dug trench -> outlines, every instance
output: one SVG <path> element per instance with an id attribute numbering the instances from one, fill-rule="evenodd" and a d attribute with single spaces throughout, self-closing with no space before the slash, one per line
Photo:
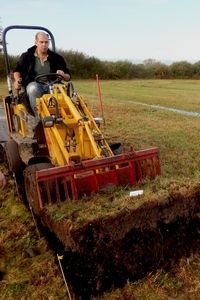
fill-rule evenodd
<path id="1" fill-rule="evenodd" d="M 75 218 L 72 216 L 55 222 L 46 210 L 42 211 L 41 218 L 43 225 L 50 230 L 48 235 L 54 250 L 62 256 L 61 264 L 71 291 L 75 299 L 89 299 L 113 288 L 122 288 L 129 281 L 134 281 L 142 278 L 149 272 L 156 271 L 159 267 L 168 270 L 177 263 L 182 257 L 186 257 L 199 252 L 200 248 L 200 185 L 196 185 L 192 187 L 176 188 L 168 194 L 165 199 L 156 199 L 143 202 L 140 206 L 132 208 L 128 205 L 111 214 L 98 216 L 87 222 L 77 225 Z"/>

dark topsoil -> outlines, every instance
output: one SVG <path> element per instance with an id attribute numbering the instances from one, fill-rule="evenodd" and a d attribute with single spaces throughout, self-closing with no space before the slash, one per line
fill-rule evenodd
<path id="1" fill-rule="evenodd" d="M 69 217 L 59 221 L 55 222 L 45 209 L 41 214 L 42 222 L 51 232 L 51 242 L 54 248 L 59 254 L 63 254 L 63 258 L 61 261 L 67 280 L 71 286 L 72 293 L 76 299 L 89 299 L 94 295 L 101 295 L 103 292 L 115 287 L 123 287 L 127 282 L 127 280 L 132 281 L 143 277 L 149 272 L 161 267 L 169 270 L 181 257 L 191 255 L 191 253 L 198 252 L 200 243 L 200 184 L 189 188 L 176 188 L 164 199 L 148 200 L 142 203 L 139 207 L 131 208 L 127 206 L 121 208 L 114 213 L 101 215 L 79 224 L 76 222 L 76 218 Z"/>

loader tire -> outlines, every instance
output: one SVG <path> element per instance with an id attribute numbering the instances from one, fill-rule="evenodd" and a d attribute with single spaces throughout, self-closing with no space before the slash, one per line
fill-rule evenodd
<path id="1" fill-rule="evenodd" d="M 41 209 L 39 205 L 39 196 L 37 191 L 36 172 L 37 171 L 44 169 L 51 168 L 53 164 L 49 163 L 37 163 L 39 164 L 35 164 L 27 166 L 24 171 L 24 184 L 26 196 L 28 203 L 30 207 L 36 215 L 39 215 Z M 46 202 L 46 198 L 47 196 L 45 192 L 40 189 L 41 193 L 42 201 L 45 202 Z"/>
<path id="2" fill-rule="evenodd" d="M 21 158 L 20 155 L 18 147 L 18 144 L 13 140 L 9 140 L 11 141 L 6 142 L 4 146 L 6 157 L 7 162 L 9 171 L 10 171 L 13 173 L 18 174 L 22 173 L 22 172 L 24 168 L 24 163 Z"/>

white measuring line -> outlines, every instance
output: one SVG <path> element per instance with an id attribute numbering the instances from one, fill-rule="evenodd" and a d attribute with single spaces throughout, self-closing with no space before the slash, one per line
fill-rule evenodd
<path id="1" fill-rule="evenodd" d="M 132 101 L 127 101 L 122 103 L 125 103 L 134 104 L 147 106 L 150 107 L 157 109 L 160 109 L 174 112 L 180 114 L 188 116 L 196 117 L 200 117 L 200 112 L 192 112 L 184 110 L 168 107 L 163 106 L 159 105 L 147 104 L 147 103 Z"/>

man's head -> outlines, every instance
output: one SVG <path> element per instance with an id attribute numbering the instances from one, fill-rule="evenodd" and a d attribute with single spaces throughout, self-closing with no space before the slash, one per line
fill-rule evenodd
<path id="1" fill-rule="evenodd" d="M 37 47 L 37 51 L 40 53 L 44 54 L 48 52 L 47 51 L 49 46 L 49 39 L 48 34 L 47 34 L 43 32 L 38 32 L 35 36 L 35 43 Z"/>

